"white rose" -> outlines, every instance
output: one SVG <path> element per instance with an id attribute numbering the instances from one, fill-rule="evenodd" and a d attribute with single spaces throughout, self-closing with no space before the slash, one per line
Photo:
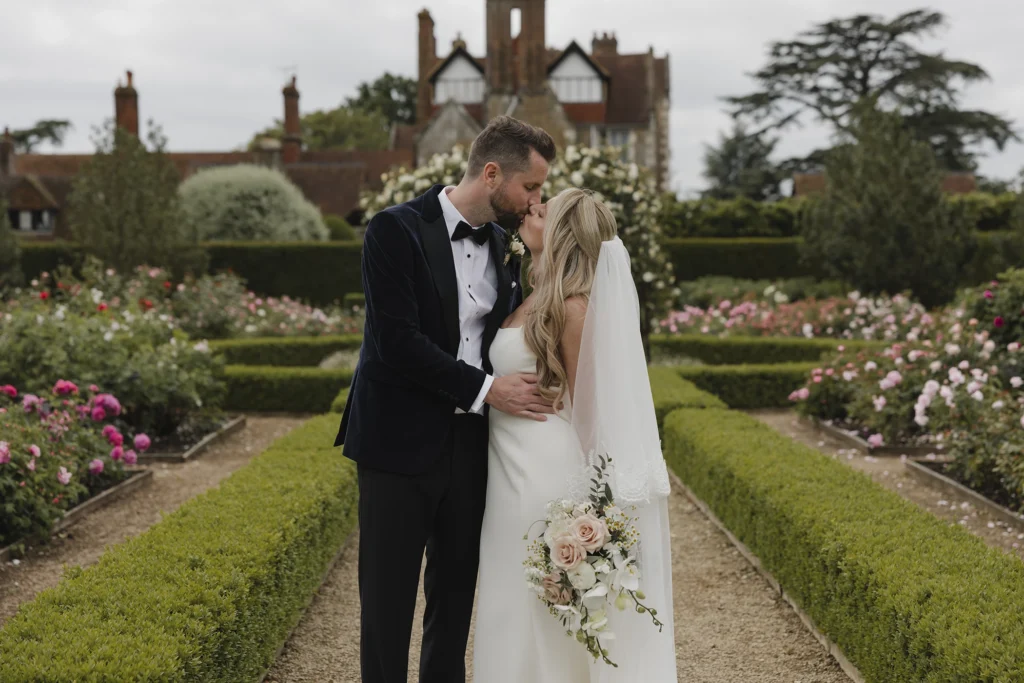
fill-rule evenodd
<path id="1" fill-rule="evenodd" d="M 574 588 L 584 591 L 588 590 L 594 586 L 597 582 L 596 573 L 594 568 L 589 562 L 582 562 L 579 566 L 567 573 L 569 579 Z"/>

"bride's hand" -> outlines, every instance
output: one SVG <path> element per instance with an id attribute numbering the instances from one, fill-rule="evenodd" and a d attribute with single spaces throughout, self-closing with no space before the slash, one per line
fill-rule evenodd
<path id="1" fill-rule="evenodd" d="M 538 386 L 538 378 L 535 374 L 520 373 L 496 378 L 485 398 L 485 402 L 497 409 L 508 414 L 540 421 L 546 421 L 546 414 L 554 414 L 556 410 L 541 396 Z"/>

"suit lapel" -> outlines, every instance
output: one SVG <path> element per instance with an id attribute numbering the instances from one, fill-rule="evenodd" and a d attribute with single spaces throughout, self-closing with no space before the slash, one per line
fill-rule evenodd
<path id="1" fill-rule="evenodd" d="M 457 354 L 459 345 L 459 316 L 457 280 L 451 243 L 444 218 L 443 216 L 429 222 L 420 217 L 418 225 L 433 280 L 441 300 L 443 315 L 449 343 L 449 351 L 453 356 Z"/>

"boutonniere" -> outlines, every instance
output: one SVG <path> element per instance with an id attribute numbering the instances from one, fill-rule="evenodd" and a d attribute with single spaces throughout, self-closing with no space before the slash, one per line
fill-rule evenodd
<path id="1" fill-rule="evenodd" d="M 525 246 L 518 234 L 518 230 L 507 232 L 506 237 L 504 265 L 508 264 L 512 255 L 522 258 L 525 253 Z"/>

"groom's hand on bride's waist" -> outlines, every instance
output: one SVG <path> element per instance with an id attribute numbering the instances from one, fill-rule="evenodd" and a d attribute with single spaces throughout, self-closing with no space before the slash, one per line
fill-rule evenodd
<path id="1" fill-rule="evenodd" d="M 555 411 L 550 402 L 542 397 L 539 388 L 537 375 L 521 373 L 495 378 L 484 401 L 494 408 L 508 414 L 532 419 L 538 421 L 546 421 L 546 414 L 554 414 Z"/>

